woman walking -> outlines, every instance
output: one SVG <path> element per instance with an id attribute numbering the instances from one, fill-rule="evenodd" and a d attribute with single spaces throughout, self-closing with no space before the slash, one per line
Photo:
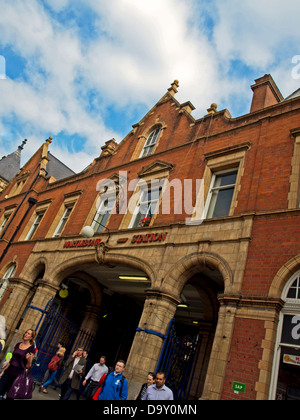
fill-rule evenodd
<path id="1" fill-rule="evenodd" d="M 31 366 L 35 350 L 34 341 L 36 333 L 33 329 L 28 329 L 23 336 L 23 342 L 17 343 L 12 353 L 12 357 L 0 375 L 0 396 L 4 396 L 10 389 L 15 379 L 22 374 L 25 370 L 30 368 Z"/>
<path id="2" fill-rule="evenodd" d="M 41 391 L 46 394 L 48 393 L 47 388 L 54 380 L 56 375 L 58 371 L 61 367 L 63 362 L 64 356 L 66 349 L 62 346 L 57 352 L 56 354 L 51 360 L 48 366 L 50 373 L 49 379 L 42 385 L 40 387 L 39 392 L 41 392 Z"/>

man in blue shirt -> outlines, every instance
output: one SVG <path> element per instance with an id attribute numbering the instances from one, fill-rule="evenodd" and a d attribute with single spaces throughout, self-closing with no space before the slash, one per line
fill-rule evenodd
<path id="1" fill-rule="evenodd" d="M 100 394 L 97 400 L 126 400 L 128 393 L 128 383 L 127 379 L 123 376 L 123 372 L 125 368 L 125 363 L 123 360 L 119 360 L 115 366 L 115 370 L 109 374 L 107 376 L 104 383 Z"/>
<path id="2" fill-rule="evenodd" d="M 155 385 L 152 385 L 147 388 L 146 392 L 143 397 L 142 400 L 174 400 L 173 394 L 172 390 L 165 385 L 165 373 L 163 372 L 158 372 L 156 375 L 155 381 Z"/>

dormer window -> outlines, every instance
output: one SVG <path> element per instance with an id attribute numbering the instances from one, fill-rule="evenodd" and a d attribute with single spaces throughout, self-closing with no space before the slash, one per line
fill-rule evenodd
<path id="1" fill-rule="evenodd" d="M 156 144 L 160 133 L 161 132 L 161 128 L 159 127 L 152 131 L 145 142 L 143 149 L 141 153 L 140 157 L 143 157 L 151 155 Z"/>

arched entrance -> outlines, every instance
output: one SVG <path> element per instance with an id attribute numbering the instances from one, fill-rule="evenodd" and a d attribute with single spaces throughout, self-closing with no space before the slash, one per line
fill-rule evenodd
<path id="1" fill-rule="evenodd" d="M 57 342 L 62 342 L 63 346 L 67 348 L 69 354 L 79 345 L 84 347 L 89 353 L 90 362 L 97 362 L 100 355 L 106 355 L 108 366 L 113 366 L 118 359 L 127 359 L 142 312 L 145 299 L 145 290 L 150 288 L 150 278 L 141 270 L 128 265 L 109 263 L 102 265 L 91 262 L 79 265 L 75 264 L 56 271 L 60 282 L 60 290 L 58 290 L 51 303 L 51 311 L 47 311 L 47 314 L 51 312 L 51 321 L 46 316 L 39 330 L 38 341 L 44 349 L 44 353 L 50 354 L 55 352 Z M 56 332 L 49 333 L 49 322 Z"/>
<path id="2" fill-rule="evenodd" d="M 205 381 L 218 319 L 219 307 L 218 294 L 224 292 L 224 283 L 222 273 L 213 265 L 209 263 L 191 267 L 185 274 L 187 276 L 192 275 L 187 281 L 180 294 L 181 303 L 178 305 L 174 320 L 170 327 L 168 334 L 173 337 L 168 337 L 164 345 L 157 369 L 166 371 L 167 375 L 167 383 L 173 390 L 176 399 L 190 400 L 197 399 L 201 397 Z"/>

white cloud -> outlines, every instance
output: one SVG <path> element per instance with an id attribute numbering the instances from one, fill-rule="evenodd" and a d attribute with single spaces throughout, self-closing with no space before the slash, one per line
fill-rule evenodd
<path id="1" fill-rule="evenodd" d="M 0 130 L 4 142 L 6 125 L 2 118 L 18 118 L 22 125 L 14 130 L 18 135 L 34 139 L 30 144 L 38 147 L 49 134 L 54 137 L 52 148 L 58 158 L 71 165 L 76 171 L 82 169 L 98 155 L 104 142 L 113 137 L 119 141 L 123 139 L 116 133 L 119 121 L 110 119 L 111 128 L 104 123 L 109 107 L 122 111 L 122 115 L 131 115 L 140 106 L 150 108 L 162 97 L 175 78 L 181 83 L 177 98 L 181 103 L 190 100 L 196 107 L 195 117 L 202 117 L 212 102 L 218 102 L 219 109 L 226 108 L 237 110 L 241 104 L 245 108 L 251 101 L 250 85 L 265 73 L 271 73 L 283 93 L 287 95 L 299 87 L 298 81 L 292 78 L 292 57 L 300 53 L 298 44 L 300 32 L 298 21 L 300 7 L 298 0 L 243 0 L 228 0 L 205 2 L 194 0 L 154 0 L 146 2 L 138 0 L 78 0 L 74 3 L 67 0 L 17 0 L 13 1 L 0 0 L 0 46 L 10 46 L 14 52 L 25 60 L 25 70 L 19 79 L 0 80 Z M 60 143 L 64 135 L 55 136 L 62 132 L 70 136 L 76 135 L 86 139 L 79 154 L 77 146 Z M 79 20 L 88 7 L 91 19 L 88 23 Z M 246 72 L 238 71 L 234 61 L 239 62 Z"/>

